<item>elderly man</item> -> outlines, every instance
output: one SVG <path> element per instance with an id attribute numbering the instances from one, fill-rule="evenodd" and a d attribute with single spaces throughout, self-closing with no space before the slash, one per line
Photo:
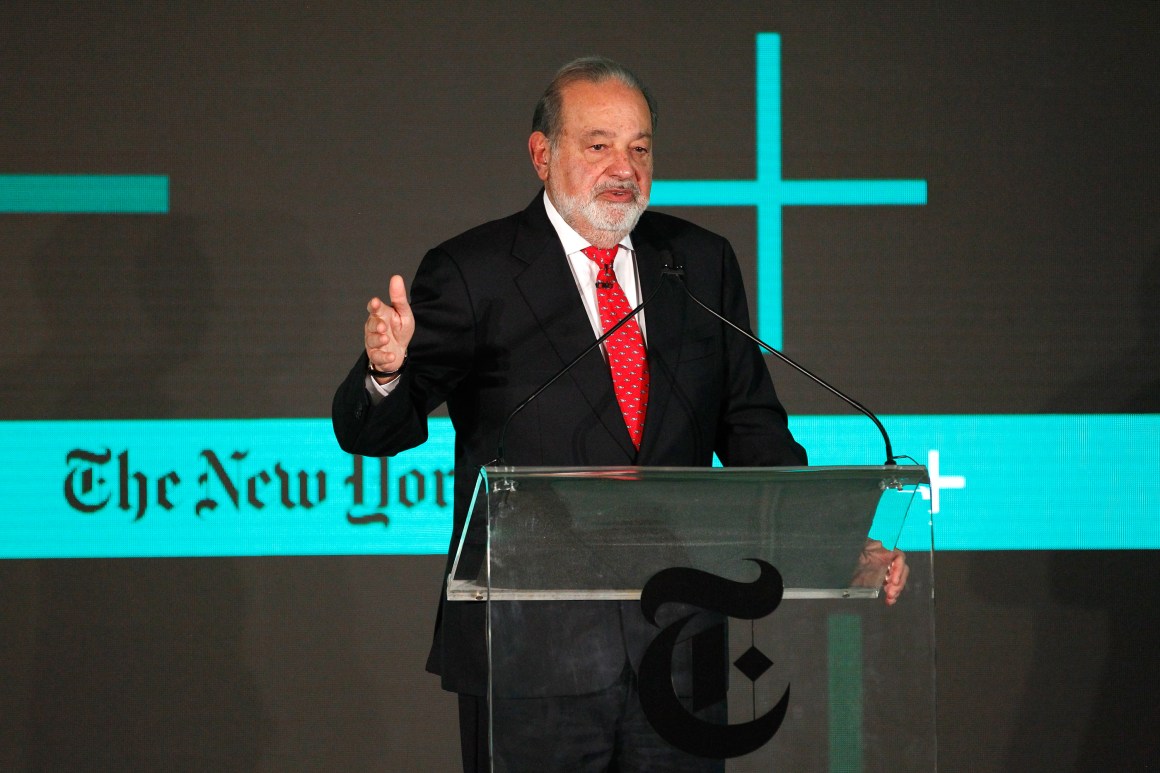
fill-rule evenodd
<path id="1" fill-rule="evenodd" d="M 744 328 L 749 326 L 745 293 L 734 253 L 726 240 L 681 219 L 646 211 L 652 180 L 655 110 L 648 92 L 632 73 L 610 60 L 585 57 L 561 68 L 536 107 L 529 144 L 530 159 L 544 187 L 525 210 L 458 235 L 427 253 L 414 280 L 409 304 L 402 277 L 391 277 L 388 304 L 374 297 L 367 307 L 364 352 L 335 396 L 332 419 L 341 446 L 351 454 L 392 455 L 425 441 L 428 413 L 445 401 L 456 432 L 453 548 L 459 541 L 478 468 L 495 458 L 503 425 L 516 406 L 657 288 L 644 312 L 540 395 L 510 422 L 505 441 L 506 462 L 520 465 L 709 466 L 715 452 L 725 465 L 766 466 L 805 465 L 807 456 L 790 431 L 759 349 L 695 305 L 661 273 L 667 256 L 685 266 L 686 281 L 699 298 Z M 522 719 L 504 732 L 510 768 L 534 770 L 714 770 L 721 763 L 693 758 L 666 747 L 650 733 L 635 696 L 635 670 L 652 633 L 635 603 L 595 602 L 563 607 L 551 602 L 525 602 L 517 613 L 529 647 L 528 677 L 499 697 Z M 458 694 L 465 769 L 487 768 L 485 611 L 482 604 L 442 601 L 428 667 Z M 886 587 L 889 600 L 895 599 L 904 577 L 897 571 Z"/>

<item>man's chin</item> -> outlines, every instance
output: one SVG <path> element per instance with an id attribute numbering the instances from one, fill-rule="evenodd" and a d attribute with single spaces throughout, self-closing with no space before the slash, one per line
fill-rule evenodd
<path id="1" fill-rule="evenodd" d="M 609 232 L 619 232 L 622 237 L 632 231 L 647 205 L 642 205 L 636 201 L 623 203 L 598 201 L 595 206 L 596 210 L 589 219 L 593 227 L 599 230 Z"/>

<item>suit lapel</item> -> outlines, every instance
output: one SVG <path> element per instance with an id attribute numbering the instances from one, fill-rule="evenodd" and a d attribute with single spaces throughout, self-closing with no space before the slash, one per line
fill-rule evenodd
<path id="1" fill-rule="evenodd" d="M 666 259 L 663 253 L 668 247 L 664 240 L 642 223 L 631 235 L 636 253 L 642 299 L 651 299 L 643 311 L 646 321 L 647 345 L 650 379 L 649 400 L 638 462 L 644 464 L 664 425 L 664 417 L 672 397 L 677 364 L 679 360 L 684 328 L 686 306 L 682 291 L 675 285 L 676 279 L 665 277 L 662 272 Z"/>
<path id="2" fill-rule="evenodd" d="M 559 239 L 545 213 L 541 193 L 525 211 L 513 248 L 513 255 L 527 265 L 515 278 L 516 284 L 557 354 L 562 367 L 595 341 L 591 324 L 577 291 L 575 282 Z M 636 456 L 616 400 L 610 372 L 601 352 L 593 350 L 574 366 L 565 377 L 571 379 L 612 437 L 624 450 L 629 460 Z"/>

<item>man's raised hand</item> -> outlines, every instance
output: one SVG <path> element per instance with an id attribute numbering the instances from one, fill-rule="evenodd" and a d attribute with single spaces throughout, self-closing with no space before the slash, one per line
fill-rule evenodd
<path id="1" fill-rule="evenodd" d="M 400 275 L 393 275 L 389 284 L 389 304 L 376 297 L 372 298 L 367 306 L 368 315 L 364 329 L 365 346 L 371 366 L 374 370 L 388 372 L 397 371 L 403 366 L 407 353 L 407 348 L 414 332 L 415 322 L 407 299 L 404 280 Z M 385 377 L 374 377 L 381 384 L 388 383 L 397 377 L 393 375 Z"/>

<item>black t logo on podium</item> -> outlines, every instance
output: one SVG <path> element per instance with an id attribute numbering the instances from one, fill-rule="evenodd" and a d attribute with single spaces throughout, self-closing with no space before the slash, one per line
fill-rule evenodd
<path id="1" fill-rule="evenodd" d="M 670 624 L 659 633 L 642 657 L 639 678 L 639 692 L 642 709 L 658 735 L 673 746 L 694 755 L 715 759 L 726 759 L 750 753 L 768 743 L 780 728 L 789 704 L 789 686 L 771 710 L 749 722 L 734 724 L 721 724 L 702 720 L 688 710 L 675 692 L 672 677 L 672 657 L 680 632 L 696 614 L 689 614 Z M 775 567 L 760 559 L 750 559 L 760 567 L 760 576 L 752 583 L 735 582 L 704 571 L 688 568 L 671 568 L 660 571 L 647 582 L 641 592 L 641 606 L 645 617 L 655 626 L 657 610 L 665 603 L 685 603 L 738 619 L 755 620 L 771 614 L 781 602 L 784 588 L 782 577 Z M 726 648 L 725 621 L 693 637 L 693 712 L 725 699 L 726 675 L 722 667 Z M 734 663 L 752 682 L 773 664 L 763 653 L 752 647 Z"/>

